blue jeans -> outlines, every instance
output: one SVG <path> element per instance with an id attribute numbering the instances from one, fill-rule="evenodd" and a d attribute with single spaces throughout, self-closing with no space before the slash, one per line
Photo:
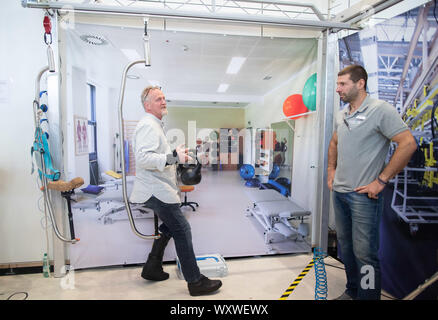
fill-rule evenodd
<path id="1" fill-rule="evenodd" d="M 177 254 L 180 261 L 181 269 L 185 279 L 189 284 L 200 280 L 201 276 L 194 252 L 192 242 L 191 228 L 188 222 L 182 213 L 179 204 L 166 204 L 153 196 L 145 202 L 145 206 L 152 209 L 163 222 L 159 227 L 159 231 L 168 237 L 173 237 Z"/>
<path id="2" fill-rule="evenodd" d="M 339 242 L 341 254 L 341 258 L 345 266 L 347 280 L 346 291 L 353 299 L 366 300 L 379 300 L 381 293 L 381 279 L 380 262 L 378 257 L 379 241 L 379 228 L 381 217 L 383 210 L 383 193 L 379 194 L 377 200 L 369 198 L 367 194 L 360 194 L 356 192 L 342 193 L 333 191 L 333 199 L 337 236 Z"/>

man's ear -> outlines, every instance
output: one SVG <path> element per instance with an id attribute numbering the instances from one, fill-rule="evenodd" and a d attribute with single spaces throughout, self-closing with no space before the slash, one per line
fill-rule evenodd
<path id="1" fill-rule="evenodd" d="M 358 83 L 360 86 L 361 87 L 366 91 L 365 84 L 365 80 L 364 79 L 360 79 L 359 78 Z"/>

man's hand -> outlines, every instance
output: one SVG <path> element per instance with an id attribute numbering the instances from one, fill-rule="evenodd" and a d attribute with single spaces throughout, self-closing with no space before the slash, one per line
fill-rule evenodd
<path id="1" fill-rule="evenodd" d="M 194 161 L 194 159 L 188 155 L 188 150 L 190 149 L 183 147 L 186 145 L 184 144 L 180 144 L 182 145 L 177 146 L 175 150 L 176 150 L 178 157 L 179 163 L 186 163 L 190 161 Z"/>
<path id="2" fill-rule="evenodd" d="M 333 134 L 329 144 L 328 153 L 328 157 L 327 178 L 327 184 L 330 191 L 333 191 L 333 183 L 335 175 L 337 164 L 337 146 L 338 140 L 337 133 L 336 130 Z"/>
<path id="3" fill-rule="evenodd" d="M 333 191 L 333 183 L 335 175 L 336 170 L 334 169 L 328 169 L 327 172 L 327 184 L 330 191 Z"/>
<path id="4" fill-rule="evenodd" d="M 356 188 L 353 190 L 359 193 L 367 193 L 369 198 L 374 199 L 378 199 L 378 194 L 383 190 L 385 186 L 378 182 L 377 179 L 367 185 Z"/>
<path id="5" fill-rule="evenodd" d="M 197 156 L 198 161 L 203 165 L 207 165 L 209 162 L 209 156 L 207 152 L 199 152 Z"/>

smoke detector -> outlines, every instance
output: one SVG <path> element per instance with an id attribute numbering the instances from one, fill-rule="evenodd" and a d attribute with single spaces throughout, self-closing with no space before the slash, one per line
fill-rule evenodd
<path id="1" fill-rule="evenodd" d="M 98 46 L 103 45 L 107 45 L 108 43 L 108 41 L 104 38 L 101 36 L 89 34 L 84 35 L 86 34 L 80 36 L 81 40 L 91 45 L 95 45 Z"/>

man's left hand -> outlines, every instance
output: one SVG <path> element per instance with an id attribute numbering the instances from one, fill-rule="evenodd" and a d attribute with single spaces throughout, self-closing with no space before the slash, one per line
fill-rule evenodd
<path id="1" fill-rule="evenodd" d="M 353 190 L 359 193 L 367 193 L 369 198 L 374 199 L 378 199 L 378 194 L 384 189 L 384 185 L 380 184 L 377 180 L 374 180 L 374 181 L 367 185 L 356 188 Z"/>
<path id="2" fill-rule="evenodd" d="M 184 163 L 194 162 L 194 159 L 190 156 L 188 154 L 189 149 L 187 148 L 185 148 L 185 144 L 179 144 L 181 145 L 177 146 L 175 150 L 176 150 L 178 157 L 179 163 L 186 164 Z"/>
<path id="3" fill-rule="evenodd" d="M 207 152 L 199 152 L 197 156 L 198 161 L 203 165 L 207 165 L 209 162 L 209 156 Z"/>

